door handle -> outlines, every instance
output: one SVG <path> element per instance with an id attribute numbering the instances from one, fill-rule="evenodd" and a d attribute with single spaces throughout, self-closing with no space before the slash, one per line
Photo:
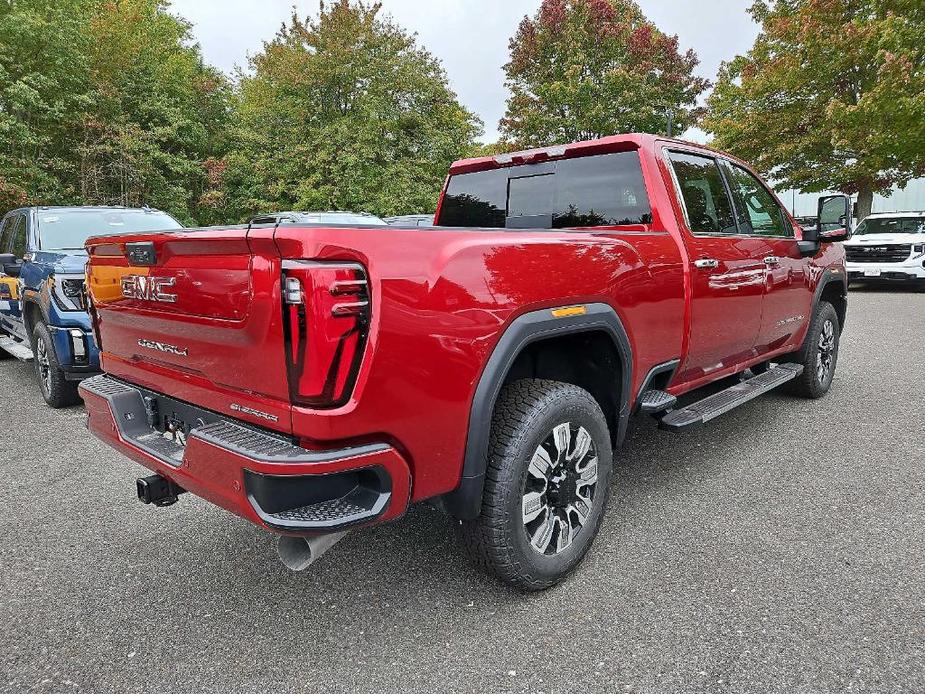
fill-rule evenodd
<path id="1" fill-rule="evenodd" d="M 716 259 L 709 258 L 705 258 L 694 261 L 694 266 L 699 269 L 714 269 L 719 267 L 719 261 Z"/>

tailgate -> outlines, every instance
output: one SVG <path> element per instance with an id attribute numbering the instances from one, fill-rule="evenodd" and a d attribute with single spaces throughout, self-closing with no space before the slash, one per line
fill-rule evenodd
<path id="1" fill-rule="evenodd" d="M 182 400 L 287 432 L 291 430 L 291 410 L 286 365 L 280 291 L 281 262 L 270 232 L 242 227 L 92 239 L 87 243 L 90 259 L 87 268 L 88 284 L 106 372 Z"/>

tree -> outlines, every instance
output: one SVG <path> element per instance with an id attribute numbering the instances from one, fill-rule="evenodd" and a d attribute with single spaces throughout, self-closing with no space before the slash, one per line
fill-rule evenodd
<path id="1" fill-rule="evenodd" d="M 709 114 L 702 126 L 716 136 L 716 144 L 750 162 L 768 176 L 786 186 L 810 192 L 833 190 L 858 195 L 858 215 L 862 218 L 870 214 L 874 192 L 888 194 L 893 187 L 925 173 L 925 44 L 925 5 L 919 0 L 756 0 L 749 11 L 763 29 L 751 51 L 722 66 L 716 88 L 708 102 Z"/>
<path id="2" fill-rule="evenodd" d="M 105 0 L 92 18 L 87 30 L 91 40 L 90 61 L 91 104 L 83 116 L 82 138 L 78 147 L 80 196 L 87 202 L 130 205 L 150 204 L 172 212 L 186 222 L 212 216 L 207 206 L 216 200 L 203 197 L 211 185 L 207 161 L 224 153 L 231 95 L 228 80 L 213 68 L 204 65 L 198 47 L 192 44 L 189 24 L 167 13 L 164 0 Z"/>
<path id="3" fill-rule="evenodd" d="M 71 151 L 80 126 L 80 115 L 86 107 L 89 76 L 87 53 L 89 42 L 82 30 L 89 18 L 88 4 L 82 0 L 14 0 L 0 3 L 0 192 L 0 212 L 25 203 L 73 202 L 78 199 L 74 179 L 76 168 Z"/>
<path id="4" fill-rule="evenodd" d="M 389 18 L 380 15 L 381 5 L 338 0 L 327 6 L 321 1 L 318 18 L 300 19 L 296 14 L 251 62 L 252 75 L 241 75 L 237 109 L 238 143 L 228 158 L 224 179 L 229 198 L 228 214 L 242 219 L 261 211 L 285 209 L 350 209 L 383 215 L 433 211 L 449 164 L 467 150 L 482 128 L 477 118 L 459 104 L 438 61 Z"/>
<path id="5" fill-rule="evenodd" d="M 694 51 L 680 52 L 677 36 L 668 37 L 646 18 L 634 0 L 544 0 L 535 18 L 525 17 L 510 44 L 511 58 L 505 69 L 511 95 L 501 127 L 505 137 L 524 147 L 548 145 L 629 132 L 664 132 L 670 113 L 679 132 L 694 124 L 700 113 L 695 104 L 710 82 L 692 74 L 699 61 Z"/>
<path id="6" fill-rule="evenodd" d="M 186 222 L 214 215 L 214 177 L 207 164 L 224 151 L 229 111 L 230 85 L 220 73 L 204 65 L 198 47 L 192 44 L 189 25 L 168 13 L 164 0 L 7 0 L 0 3 L 0 211 L 20 204 L 149 204 L 163 208 Z"/>

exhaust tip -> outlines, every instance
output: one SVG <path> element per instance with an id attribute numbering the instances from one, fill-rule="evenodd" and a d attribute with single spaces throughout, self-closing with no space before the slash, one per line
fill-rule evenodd
<path id="1" fill-rule="evenodd" d="M 304 571 L 316 561 L 347 534 L 347 531 L 314 537 L 302 537 L 280 536 L 278 540 L 277 549 L 280 560 L 290 570 L 296 572 Z"/>

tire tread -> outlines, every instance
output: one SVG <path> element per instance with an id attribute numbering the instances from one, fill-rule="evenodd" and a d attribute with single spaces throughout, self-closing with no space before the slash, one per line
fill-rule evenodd
<path id="1" fill-rule="evenodd" d="M 504 493 L 508 485 L 520 485 L 521 468 L 513 462 L 521 450 L 524 438 L 531 436 L 530 422 L 537 417 L 537 412 L 558 406 L 563 397 L 579 398 L 604 421 L 604 417 L 597 402 L 587 391 L 568 383 L 539 379 L 516 381 L 504 387 L 499 395 L 493 415 L 481 514 L 476 520 L 460 522 L 459 531 L 462 542 L 474 564 L 483 571 L 495 575 L 504 581 L 526 591 L 538 591 L 552 586 L 574 570 L 580 561 L 571 566 L 565 574 L 554 579 L 533 575 L 528 568 L 516 560 L 517 552 L 508 531 L 511 520 L 503 507 Z M 586 528 L 596 535 L 604 514 L 602 509 L 595 519 L 594 527 Z M 609 482 L 609 474 L 598 483 L 606 505 L 606 486 Z"/>

